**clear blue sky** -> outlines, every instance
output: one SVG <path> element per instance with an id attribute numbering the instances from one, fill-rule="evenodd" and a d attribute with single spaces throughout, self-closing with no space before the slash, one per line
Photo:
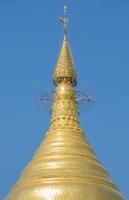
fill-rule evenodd
<path id="1" fill-rule="evenodd" d="M 62 36 L 62 29 L 61 25 L 57 23 L 57 17 L 63 14 L 64 0 L 49 0 L 45 1 L 41 0 L 1 0 L 0 3 L 0 139 L 0 199 L 3 199 L 8 193 L 10 188 L 17 180 L 21 171 L 26 165 L 39 145 L 49 125 L 50 116 L 47 110 L 38 110 L 34 104 L 35 100 L 42 92 L 54 88 L 51 82 L 52 72 L 54 68 Z M 129 0 L 109 0 L 107 1 L 97 0 L 74 1 L 68 0 L 69 10 L 69 38 L 75 64 L 78 74 L 78 90 L 87 91 L 96 98 L 96 107 L 90 111 L 81 114 L 81 126 L 84 130 L 98 157 L 110 174 L 112 178 L 126 198 L 129 199 L 129 116 Z"/>

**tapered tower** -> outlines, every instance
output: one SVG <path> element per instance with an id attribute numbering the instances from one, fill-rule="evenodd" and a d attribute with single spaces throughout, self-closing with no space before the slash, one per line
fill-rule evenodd
<path id="1" fill-rule="evenodd" d="M 55 88 L 52 104 L 52 115 L 49 129 L 46 134 L 45 138 L 36 152 L 33 158 L 21 174 L 20 180 L 16 183 L 11 192 L 5 200 L 124 200 L 117 187 L 114 185 L 105 169 L 97 159 L 93 150 L 85 137 L 83 130 L 80 127 L 78 116 L 78 101 L 77 94 L 74 88 L 77 84 L 77 77 L 67 39 L 67 25 L 68 21 L 67 16 L 67 8 L 65 5 L 65 12 L 64 17 L 59 19 L 64 25 L 64 37 L 59 55 L 57 61 L 56 67 L 53 74 L 53 81 Z M 90 98 L 86 95 L 84 100 L 90 101 Z"/>

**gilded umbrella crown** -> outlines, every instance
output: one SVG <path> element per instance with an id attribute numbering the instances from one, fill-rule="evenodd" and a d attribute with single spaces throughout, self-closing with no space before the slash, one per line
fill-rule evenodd
<path id="1" fill-rule="evenodd" d="M 65 4 L 64 11 L 64 16 L 63 18 L 59 18 L 59 21 L 64 24 L 64 37 L 57 61 L 55 70 L 53 74 L 53 82 L 55 85 L 59 85 L 57 84 L 64 79 L 65 79 L 72 83 L 73 86 L 76 86 L 77 82 L 77 75 L 75 70 L 73 61 L 72 57 L 68 43 L 67 38 L 67 26 L 68 22 L 67 13 L 67 8 Z"/>

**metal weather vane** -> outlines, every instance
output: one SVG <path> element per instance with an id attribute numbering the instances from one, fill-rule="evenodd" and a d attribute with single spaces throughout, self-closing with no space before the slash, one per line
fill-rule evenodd
<path id="1" fill-rule="evenodd" d="M 64 16 L 62 17 L 58 17 L 59 22 L 63 23 L 64 25 L 64 34 L 66 35 L 67 34 L 67 30 L 68 20 L 67 14 L 68 8 L 67 10 L 67 5 L 65 3 L 64 10 Z"/>

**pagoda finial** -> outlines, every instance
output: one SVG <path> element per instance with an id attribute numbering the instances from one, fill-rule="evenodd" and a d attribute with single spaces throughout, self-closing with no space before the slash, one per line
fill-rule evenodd
<path id="1" fill-rule="evenodd" d="M 58 18 L 60 22 L 64 24 L 64 37 L 59 55 L 57 60 L 56 67 L 53 74 L 53 83 L 56 85 L 58 85 L 61 81 L 65 79 L 66 80 L 69 82 L 71 82 L 72 86 L 76 86 L 77 82 L 77 77 L 73 62 L 73 61 L 69 47 L 67 40 L 67 33 L 68 29 L 67 27 L 68 23 L 67 10 L 67 6 L 65 3 L 64 10 L 64 17 L 60 17 Z"/>

